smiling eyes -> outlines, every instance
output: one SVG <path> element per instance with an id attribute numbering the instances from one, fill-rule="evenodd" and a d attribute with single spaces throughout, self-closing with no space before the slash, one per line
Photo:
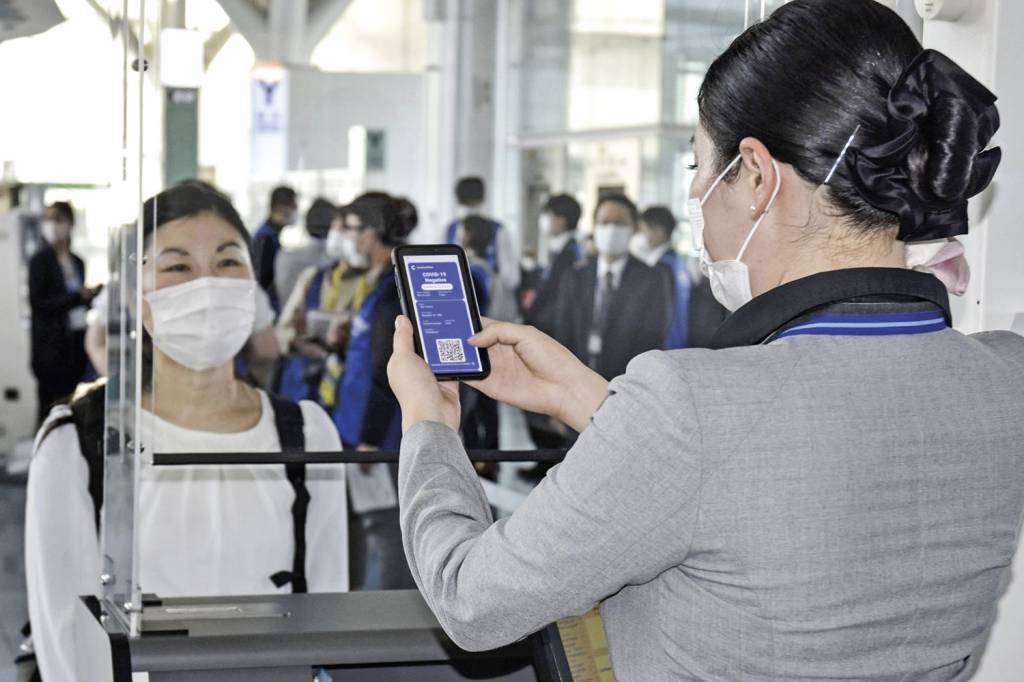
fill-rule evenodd
<path id="1" fill-rule="evenodd" d="M 159 273 L 188 273 L 193 270 L 190 264 L 181 262 L 172 264 L 159 268 Z M 217 269 L 227 269 L 244 267 L 245 265 L 240 259 L 233 257 L 224 257 L 217 261 L 216 266 Z"/>

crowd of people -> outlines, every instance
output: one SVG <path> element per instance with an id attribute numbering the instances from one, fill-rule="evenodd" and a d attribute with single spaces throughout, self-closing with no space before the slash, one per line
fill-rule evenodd
<path id="1" fill-rule="evenodd" d="M 402 415 L 387 378 L 395 320 L 402 310 L 390 255 L 419 225 L 417 209 L 410 200 L 371 190 L 340 206 L 320 196 L 310 202 L 299 238 L 281 240 L 283 231 L 299 222 L 299 195 L 288 186 L 271 191 L 267 219 L 255 230 L 247 229 L 227 197 L 206 183 L 190 180 L 151 198 L 145 208 L 143 287 L 145 443 L 156 451 L 398 450 Z M 142 476 L 140 536 L 144 587 L 165 596 L 258 593 L 285 590 L 403 589 L 415 587 L 403 552 L 398 515 L 397 465 L 308 466 L 297 472 L 283 466 L 145 468 Z M 708 321 L 693 319 L 700 292 L 672 245 L 677 220 L 667 208 L 653 207 L 641 213 L 625 195 L 603 196 L 595 208 L 593 234 L 581 234 L 582 206 L 570 195 L 552 196 L 543 206 L 539 223 L 543 253 L 539 259 L 520 259 L 508 228 L 485 213 L 485 184 L 479 177 L 462 178 L 454 189 L 460 212 L 439 238 L 465 248 L 482 315 L 502 320 L 523 320 L 549 333 L 607 379 L 622 373 L 632 357 L 650 349 L 686 347 Z M 76 595 L 98 592 L 104 378 L 107 368 L 108 291 L 85 285 L 84 263 L 70 250 L 75 211 L 67 202 L 48 206 L 40 230 L 44 246 L 31 260 L 29 281 L 33 328 L 32 366 L 39 385 L 39 433 L 30 473 L 26 557 L 35 648 L 42 668 L 58 679 L 73 675 L 73 603 Z M 494 399 L 463 386 L 462 438 L 468 448 L 499 448 L 499 408 Z M 572 429 L 537 414 L 527 417 L 537 447 L 566 447 L 576 436 Z M 71 546 L 83 560 L 72 564 L 53 560 Z"/>

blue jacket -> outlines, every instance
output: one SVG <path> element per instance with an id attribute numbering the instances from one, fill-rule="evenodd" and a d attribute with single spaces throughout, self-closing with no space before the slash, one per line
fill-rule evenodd
<path id="1" fill-rule="evenodd" d="M 691 282 L 684 260 L 675 250 L 669 250 L 660 259 L 657 267 L 665 269 L 671 278 L 673 297 L 668 332 L 664 348 L 666 350 L 682 349 L 688 347 L 689 339 L 688 323 Z"/>
<path id="2" fill-rule="evenodd" d="M 252 242 L 254 267 L 257 280 L 262 288 L 267 292 L 273 309 L 276 314 L 280 313 L 280 301 L 274 284 L 275 260 L 280 247 L 280 231 L 268 220 L 254 233 Z"/>
<path id="3" fill-rule="evenodd" d="M 501 223 L 488 219 L 487 220 L 491 228 L 491 236 L 484 259 L 491 265 L 495 272 L 500 272 L 500 267 L 498 256 L 498 232 L 502 227 Z M 461 221 L 457 221 L 450 224 L 447 229 L 447 244 L 458 244 L 457 233 Z"/>
<path id="4" fill-rule="evenodd" d="M 338 385 L 337 400 L 332 416 L 344 445 L 349 448 L 365 443 L 386 450 L 398 449 L 401 437 L 401 416 L 398 403 L 390 388 L 387 375 L 387 365 L 392 353 L 395 318 L 401 313 L 398 289 L 393 269 L 389 269 L 381 273 L 375 288 L 366 298 L 352 324 L 352 329 L 345 356 L 345 368 Z"/>

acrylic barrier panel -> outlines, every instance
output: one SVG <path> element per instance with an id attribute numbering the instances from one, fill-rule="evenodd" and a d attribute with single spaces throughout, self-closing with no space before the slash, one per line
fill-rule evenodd
<path id="1" fill-rule="evenodd" d="M 107 375 L 104 420 L 103 497 L 101 542 L 103 595 L 113 612 L 130 620 L 141 604 L 135 541 L 137 472 L 141 457 L 139 433 L 140 355 L 138 316 L 134 312 L 137 308 L 138 275 L 136 241 L 137 225 L 131 224 L 111 231 L 111 272 L 106 291 Z"/>
<path id="2" fill-rule="evenodd" d="M 159 85 L 153 50 L 158 29 L 161 3 L 157 0 L 110 0 L 95 7 L 104 14 L 119 49 L 120 96 L 111 105 L 111 115 L 119 121 L 120 131 L 115 174 L 110 183 L 110 215 L 121 218 L 122 224 L 109 230 L 108 265 L 110 273 L 99 312 L 107 357 L 105 396 L 102 421 L 97 427 L 102 445 L 102 472 L 96 477 L 102 481 L 102 512 L 100 516 L 101 580 L 104 614 L 117 620 L 125 631 L 137 635 L 142 591 L 138 552 L 139 480 L 145 448 L 145 413 L 143 409 L 145 378 L 145 342 L 141 316 L 143 247 L 142 232 L 142 206 L 144 195 L 159 183 L 153 168 L 159 156 L 151 143 L 151 131 L 160 121 L 154 110 Z M 100 481 L 90 481 L 90 492 L 95 492 Z"/>

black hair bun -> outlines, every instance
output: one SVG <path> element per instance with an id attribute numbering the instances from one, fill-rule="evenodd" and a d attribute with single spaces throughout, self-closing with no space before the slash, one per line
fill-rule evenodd
<path id="1" fill-rule="evenodd" d="M 999 148 L 985 150 L 1000 124 L 995 95 L 945 55 L 933 50 L 924 50 L 907 68 L 889 93 L 885 129 L 864 134 L 865 141 L 853 146 L 847 159 L 847 170 L 858 192 L 869 204 L 898 216 L 900 224 L 898 239 L 907 242 L 941 239 L 968 233 L 967 200 L 989 186 L 1001 159 Z"/>
<path id="2" fill-rule="evenodd" d="M 402 244 L 411 232 L 414 226 L 406 206 L 403 212 L 403 203 L 386 193 L 378 191 L 369 191 L 357 197 L 347 209 L 359 216 L 363 223 L 373 228 L 383 243 L 390 246 L 396 246 Z"/>

